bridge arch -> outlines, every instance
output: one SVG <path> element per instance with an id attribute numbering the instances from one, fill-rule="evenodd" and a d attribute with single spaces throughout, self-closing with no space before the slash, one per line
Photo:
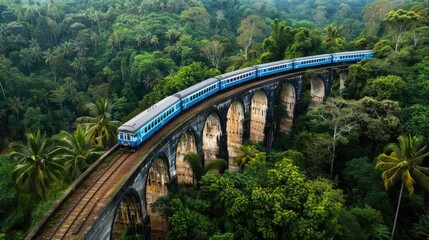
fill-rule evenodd
<path id="1" fill-rule="evenodd" d="M 250 114 L 250 140 L 256 142 L 260 142 L 264 141 L 265 133 L 265 128 L 267 113 L 268 105 L 268 101 L 267 94 L 260 90 L 255 92 L 251 99 Z"/>
<path id="2" fill-rule="evenodd" d="M 312 101 L 310 102 L 314 105 L 318 105 L 322 103 L 325 96 L 325 85 L 322 79 L 314 76 L 310 79 L 311 87 L 311 95 Z"/>
<path id="3" fill-rule="evenodd" d="M 295 88 L 292 84 L 288 83 L 285 83 L 281 85 L 281 89 L 280 91 L 282 104 L 287 115 L 284 117 L 282 117 L 280 127 L 281 131 L 285 132 L 289 132 L 291 129 L 293 123 L 294 113 L 296 101 L 296 95 Z"/>
<path id="4" fill-rule="evenodd" d="M 136 190 L 130 187 L 122 196 L 120 202 L 117 206 L 114 215 L 114 221 L 112 222 L 111 239 L 120 239 L 123 233 L 128 229 L 131 233 L 135 233 L 144 234 L 143 218 L 142 215 L 141 200 Z"/>
<path id="5" fill-rule="evenodd" d="M 151 239 L 165 239 L 168 228 L 166 220 L 160 216 L 159 212 L 152 210 L 152 204 L 159 198 L 168 194 L 168 190 L 167 186 L 170 181 L 169 169 L 168 164 L 168 158 L 163 154 L 153 159 L 156 159 L 151 162 L 147 177 L 146 186 L 146 212 L 149 217 L 150 221 L 151 231 Z"/>
<path id="6" fill-rule="evenodd" d="M 219 114 L 213 110 L 206 119 L 204 125 L 202 139 L 202 146 L 204 158 L 204 166 L 211 160 L 216 159 L 220 152 L 220 145 L 222 133 L 222 126 L 220 120 Z"/>
<path id="7" fill-rule="evenodd" d="M 179 183 L 193 184 L 193 175 L 192 170 L 188 163 L 185 160 L 186 156 L 191 152 L 197 153 L 196 135 L 191 128 L 187 130 L 187 131 L 183 133 L 178 142 L 176 149 L 176 174 L 178 182 Z"/>
<path id="8" fill-rule="evenodd" d="M 239 101 L 234 101 L 229 107 L 227 113 L 226 126 L 227 138 L 228 160 L 228 169 L 237 169 L 239 168 L 233 163 L 233 159 L 238 155 L 233 151 L 239 148 L 242 144 L 243 140 L 244 118 L 245 115 L 243 102 Z"/>

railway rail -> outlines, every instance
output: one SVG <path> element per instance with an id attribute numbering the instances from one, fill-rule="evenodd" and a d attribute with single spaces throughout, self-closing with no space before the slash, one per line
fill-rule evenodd
<path id="1" fill-rule="evenodd" d="M 64 209 L 66 212 L 59 213 L 61 220 L 55 224 L 55 227 L 40 237 L 43 239 L 68 239 L 67 236 L 72 236 L 77 234 L 89 215 L 98 204 L 99 197 L 103 197 L 103 193 L 101 190 L 108 179 L 128 158 L 130 154 L 125 152 L 120 152 L 118 155 L 114 156 L 109 165 L 101 171 L 95 179 L 89 179 L 90 185 L 82 191 L 74 198 L 70 208 Z"/>

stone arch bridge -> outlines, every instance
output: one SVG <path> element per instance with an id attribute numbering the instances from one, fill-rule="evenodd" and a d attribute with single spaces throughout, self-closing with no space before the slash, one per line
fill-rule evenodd
<path id="1" fill-rule="evenodd" d="M 101 194 L 93 193 L 94 200 L 88 200 L 78 212 L 71 210 L 61 213 L 61 209 L 69 209 L 63 205 L 68 201 L 77 209 L 82 201 L 90 196 L 92 187 L 82 194 L 81 199 L 74 200 L 73 196 L 92 181 L 92 185 L 97 186 L 99 180 L 92 177 L 102 163 L 96 164 L 79 180 L 66 193 L 60 201 L 27 237 L 27 239 L 81 239 L 119 239 L 126 228 L 142 233 L 149 239 L 164 239 L 168 228 L 164 219 L 151 210 L 152 203 L 169 192 L 175 190 L 180 183 L 192 183 L 192 171 L 185 161 L 186 154 L 196 152 L 204 165 L 217 157 L 227 160 L 229 169 L 237 169 L 232 160 L 235 156 L 234 149 L 238 148 L 245 139 L 263 143 L 268 147 L 272 145 L 275 130 L 289 131 L 292 125 L 295 111 L 299 105 L 303 93 L 307 91 L 311 94 L 311 104 L 320 104 L 330 91 L 333 78 L 339 76 L 342 87 L 347 75 L 347 65 L 323 67 L 311 73 L 297 72 L 253 82 L 216 95 L 182 114 L 167 125 L 134 153 L 121 153 L 113 149 L 100 159 L 113 159 L 105 173 L 99 173 L 106 178 L 97 189 Z M 109 182 L 109 177 L 117 175 L 117 182 Z M 66 219 L 72 215 L 77 215 L 69 224 Z M 122 168 L 120 164 L 127 162 L 130 164 Z M 282 111 L 275 110 L 276 105 L 281 107 Z M 119 165 L 109 172 L 110 166 L 114 166 Z"/>

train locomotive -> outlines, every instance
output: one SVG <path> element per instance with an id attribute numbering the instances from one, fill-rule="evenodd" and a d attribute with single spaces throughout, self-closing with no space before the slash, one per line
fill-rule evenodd
<path id="1" fill-rule="evenodd" d="M 362 51 L 341 52 L 337 53 L 327 54 L 284 60 L 248 67 L 207 79 L 181 91 L 165 98 L 126 122 L 118 128 L 118 143 L 122 149 L 129 150 L 133 150 L 141 144 L 181 112 L 206 99 L 216 93 L 240 84 L 251 81 L 256 81 L 260 78 L 263 78 L 299 69 L 299 70 L 314 67 L 332 64 L 337 64 L 347 62 L 355 62 L 367 58 L 373 58 L 374 54 L 372 50 L 360 50 Z"/>

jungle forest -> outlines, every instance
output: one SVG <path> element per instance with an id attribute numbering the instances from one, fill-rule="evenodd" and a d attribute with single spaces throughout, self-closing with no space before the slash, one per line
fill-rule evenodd
<path id="1" fill-rule="evenodd" d="M 311 106 L 309 91 L 304 92 L 290 133 L 276 132 L 274 147 L 269 149 L 260 143 L 246 142 L 238 149 L 235 161 L 241 168 L 236 172 L 219 167 L 218 172 L 203 168 L 198 156 L 188 156 L 196 184 L 179 186 L 178 190 L 158 200 L 155 206 L 169 224 L 168 239 L 429 239 L 429 69 L 429 1 L 397 0 L 117 0 L 0 0 L 0 239 L 23 239 L 75 179 L 116 142 L 116 130 L 118 126 L 165 97 L 205 79 L 227 72 L 262 63 L 326 53 L 371 49 L 376 55 L 350 66 L 344 90 L 340 91 L 339 75 L 335 74 L 332 90 L 321 105 Z M 141 235 L 128 234 L 122 239 L 144 239 Z"/>

